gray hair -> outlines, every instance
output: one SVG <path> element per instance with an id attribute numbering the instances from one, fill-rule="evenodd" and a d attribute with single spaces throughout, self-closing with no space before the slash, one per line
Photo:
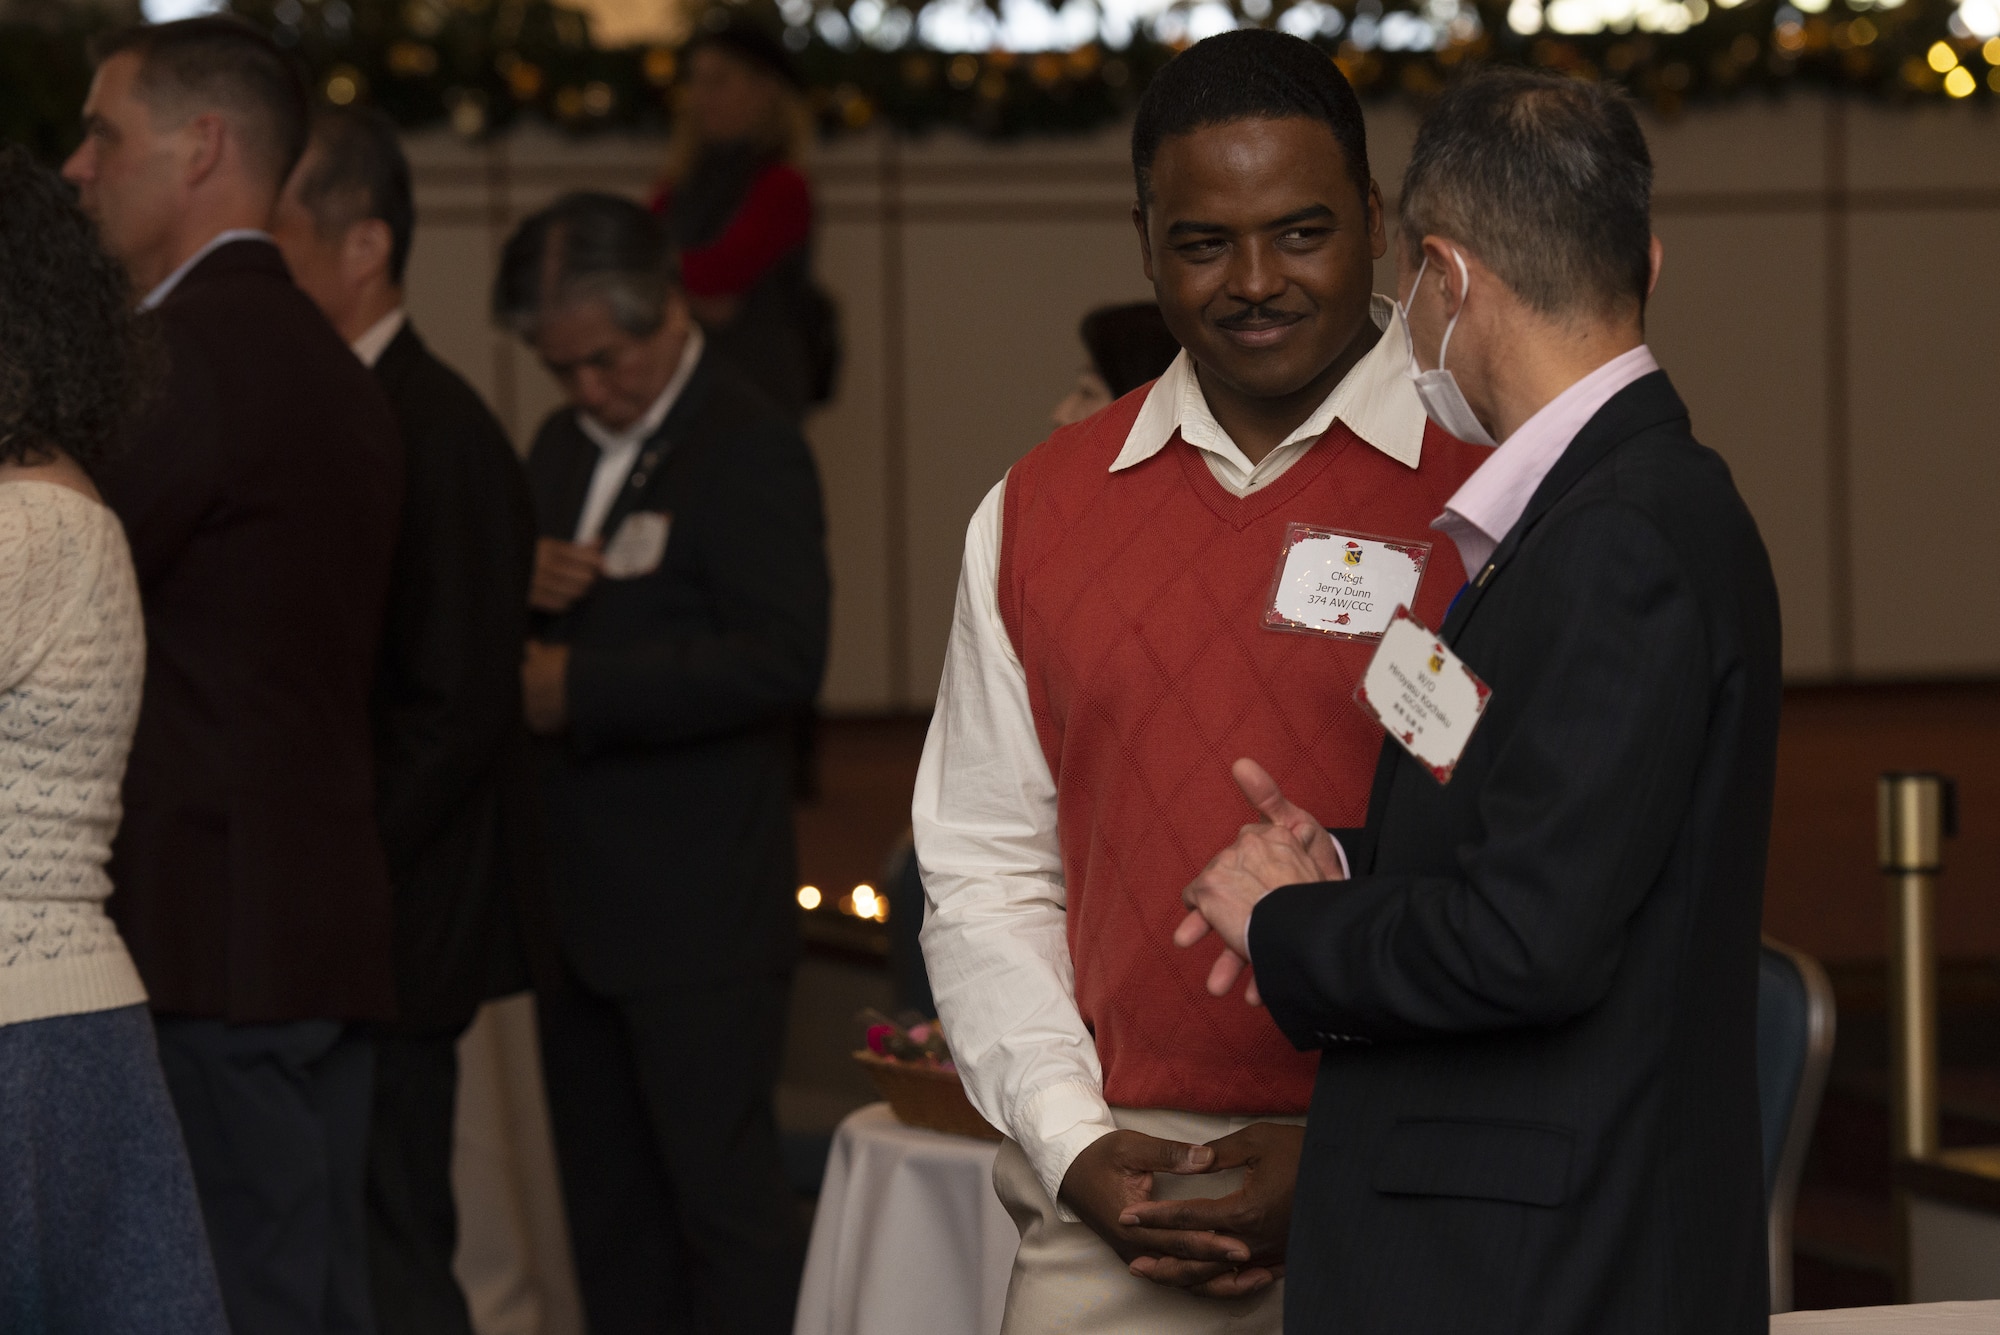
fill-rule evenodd
<path id="1" fill-rule="evenodd" d="M 1635 301 L 1644 306 L 1650 277 L 1652 160 L 1630 101 L 1612 87 L 1549 74 L 1509 70 L 1477 74 L 1449 88 L 1422 123 L 1403 182 L 1400 228 L 1404 244 L 1415 250 L 1427 234 L 1449 238 L 1474 253 L 1530 306 L 1546 314 L 1607 313 Z"/>
<path id="2" fill-rule="evenodd" d="M 615 325 L 638 338 L 653 334 L 664 320 L 669 299 L 678 287 L 678 267 L 659 220 L 635 201 L 603 193 L 576 191 L 524 220 L 505 244 L 494 288 L 493 309 L 496 319 L 532 341 L 545 311 L 592 301 L 604 302 Z"/>

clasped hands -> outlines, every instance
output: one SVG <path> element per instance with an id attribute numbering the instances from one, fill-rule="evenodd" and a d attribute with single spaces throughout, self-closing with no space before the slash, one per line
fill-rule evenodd
<path id="1" fill-rule="evenodd" d="M 1209 1297 L 1238 1297 L 1257 1292 L 1281 1278 L 1303 1128 L 1278 1123 L 1257 1123 L 1207 1145 L 1183 1144 L 1124 1129 L 1098 1138 L 1075 1159 L 1062 1182 L 1061 1197 L 1140 1277 Z M 1176 945 L 1190 948 L 1214 930 L 1224 945 L 1206 981 L 1211 995 L 1224 996 L 1249 972 L 1247 934 L 1251 911 L 1264 896 L 1280 886 L 1345 879 L 1340 857 L 1331 837 L 1315 818 L 1285 798 L 1275 781 L 1257 762 L 1241 758 L 1231 769 L 1238 786 L 1262 819 L 1247 825 L 1182 892 L 1189 913 L 1175 932 Z M 1154 1174 L 1205 1174 L 1233 1168 L 1245 1170 L 1242 1189 L 1216 1199 L 1153 1200 Z M 1259 1002 L 1255 978 L 1247 978 L 1245 1000 Z"/>
<path id="2" fill-rule="evenodd" d="M 1264 1289 L 1281 1277 L 1303 1127 L 1258 1122 L 1208 1145 L 1184 1144 L 1125 1129 L 1108 1133 L 1091 1144 L 1074 1160 L 1062 1182 L 1061 1199 L 1126 1262 L 1132 1274 L 1160 1284 L 1215 1298 L 1241 1297 Z M 1240 1190 L 1214 1199 L 1153 1200 L 1154 1174 L 1203 1174 L 1240 1167 L 1246 1176 Z"/>

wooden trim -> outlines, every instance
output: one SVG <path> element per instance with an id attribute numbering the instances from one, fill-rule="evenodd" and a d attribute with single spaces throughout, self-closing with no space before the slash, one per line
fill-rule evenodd
<path id="1" fill-rule="evenodd" d="M 2000 1216 L 2000 1150 L 1986 1148 L 1976 1151 L 1944 1151 L 1934 1160 L 1903 1160 L 1897 1163 L 1895 1171 L 1897 1185 L 1915 1196 Z"/>

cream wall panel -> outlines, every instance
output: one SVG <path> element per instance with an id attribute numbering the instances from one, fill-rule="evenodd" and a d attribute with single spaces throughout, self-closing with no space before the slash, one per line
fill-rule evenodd
<path id="1" fill-rule="evenodd" d="M 901 705 L 891 692 L 892 648 L 902 628 L 892 624 L 891 608 L 899 599 L 889 585 L 890 513 L 886 470 L 883 245 L 883 228 L 879 222 L 829 222 L 820 228 L 816 267 L 841 309 L 844 359 L 837 400 L 809 420 L 807 433 L 815 449 L 826 496 L 830 558 L 834 574 L 833 635 L 823 703 L 831 711 L 880 712 Z"/>
<path id="2" fill-rule="evenodd" d="M 1131 225 L 1125 221 L 1039 223 L 1025 220 L 1000 223 L 911 223 L 907 229 L 905 305 L 908 403 L 910 703 L 926 706 L 934 697 L 956 590 L 965 525 L 980 500 L 1016 459 L 1049 434 L 1049 410 L 1068 389 L 1084 356 L 1075 333 L 1080 316 L 1098 304 L 1148 298 Z"/>
<path id="3" fill-rule="evenodd" d="M 1845 107 L 1849 130 L 1849 168 L 1851 184 L 1859 190 L 1911 189 L 2000 190 L 2000 126 L 1988 105 L 1956 104 L 1890 108 L 1855 103 Z"/>
<path id="4" fill-rule="evenodd" d="M 1827 104 L 1817 97 L 1797 96 L 1780 101 L 1750 100 L 1667 119 L 1647 113 L 1641 120 L 1654 161 L 1656 195 L 1671 208 L 1676 196 L 1816 191 L 1826 186 Z"/>
<path id="5" fill-rule="evenodd" d="M 1782 600 L 1786 674 L 1795 677 L 1826 677 L 1835 670 L 1830 582 L 1828 420 L 1824 228 L 1817 215 L 1669 217 L 1656 223 L 1667 255 L 1648 317 L 1648 340 L 1689 407 L 1696 436 L 1724 457 L 1759 525 L 1770 553 Z"/>
<path id="6" fill-rule="evenodd" d="M 1967 277 L 2000 249 L 2000 211 L 1865 214 L 1854 217 L 1850 397 L 1854 439 L 1853 508 L 1857 672 L 1864 676 L 1990 675 L 2000 671 L 2000 565 L 1993 559 L 1994 505 L 2000 494 L 2000 450 L 1995 450 L 1995 350 L 2000 347 L 2000 310 L 1990 285 Z"/>
<path id="7" fill-rule="evenodd" d="M 2000 161 L 1992 118 L 1975 108 L 1891 109 L 1797 96 L 1644 121 L 1657 164 L 1657 224 L 1669 248 L 1668 270 L 1652 310 L 1651 337 L 1695 414 L 1698 433 L 1727 457 L 1764 531 L 1786 604 L 1788 672 L 1795 678 L 2000 672 L 2000 624 L 1966 612 L 1997 592 L 1977 542 L 1999 465 L 1981 444 L 1997 317 L 1980 284 L 1952 277 L 1954 257 L 1993 254 L 2000 208 Z M 1131 235 L 1128 129 L 1120 126 L 1089 137 L 992 145 L 945 133 L 907 142 L 876 134 L 819 146 L 811 162 L 821 216 L 820 271 L 841 302 L 848 359 L 839 402 L 807 424 L 826 482 L 837 604 L 826 703 L 839 711 L 925 706 L 932 697 L 949 620 L 966 518 L 990 484 L 1046 433 L 1046 412 L 1082 360 L 1073 329 L 1090 305 L 1148 296 Z M 435 132 L 411 139 L 421 222 L 410 278 L 411 309 L 432 344 L 484 392 L 523 445 L 560 395 L 531 355 L 489 329 L 484 311 L 497 247 L 515 221 L 566 189 L 593 188 L 642 195 L 656 177 L 664 145 L 641 138 L 569 139 L 530 129 L 478 147 Z M 1392 211 L 1418 118 L 1401 106 L 1367 106 L 1372 168 Z M 1905 590 L 1878 554 L 1893 548 L 1953 577 Z M 1854 373 L 1839 396 L 1826 383 L 1843 336 Z M 1393 253 L 1377 265 L 1377 290 L 1394 290 Z M 1844 612 L 1854 627 L 1851 666 L 1839 635 Z M 1844 557 L 1853 570 L 1851 600 L 1838 584 Z M 1830 271 L 1828 245 L 1843 244 L 1847 262 Z"/>
<path id="8" fill-rule="evenodd" d="M 433 222 L 439 211 L 426 211 L 421 204 L 406 279 L 406 303 L 414 325 L 433 352 L 457 370 L 490 404 L 496 400 L 496 361 L 502 345 L 486 313 L 496 248 L 484 223 Z"/>
<path id="9" fill-rule="evenodd" d="M 1367 131 L 1370 172 L 1379 185 L 1386 199 L 1393 203 L 1400 193 L 1402 179 L 1419 125 L 1419 116 L 1397 104 L 1364 104 L 1364 114 Z"/>

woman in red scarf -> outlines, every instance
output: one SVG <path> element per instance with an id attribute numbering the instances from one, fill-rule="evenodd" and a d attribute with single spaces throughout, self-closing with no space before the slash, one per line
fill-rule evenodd
<path id="1" fill-rule="evenodd" d="M 698 33 L 687 48 L 670 168 L 652 203 L 679 249 L 685 291 L 714 351 L 736 364 L 794 419 L 827 394 L 830 311 L 811 281 L 812 197 L 798 164 L 811 133 L 811 117 L 802 95 L 803 81 L 784 46 L 748 20 L 736 19 Z"/>

